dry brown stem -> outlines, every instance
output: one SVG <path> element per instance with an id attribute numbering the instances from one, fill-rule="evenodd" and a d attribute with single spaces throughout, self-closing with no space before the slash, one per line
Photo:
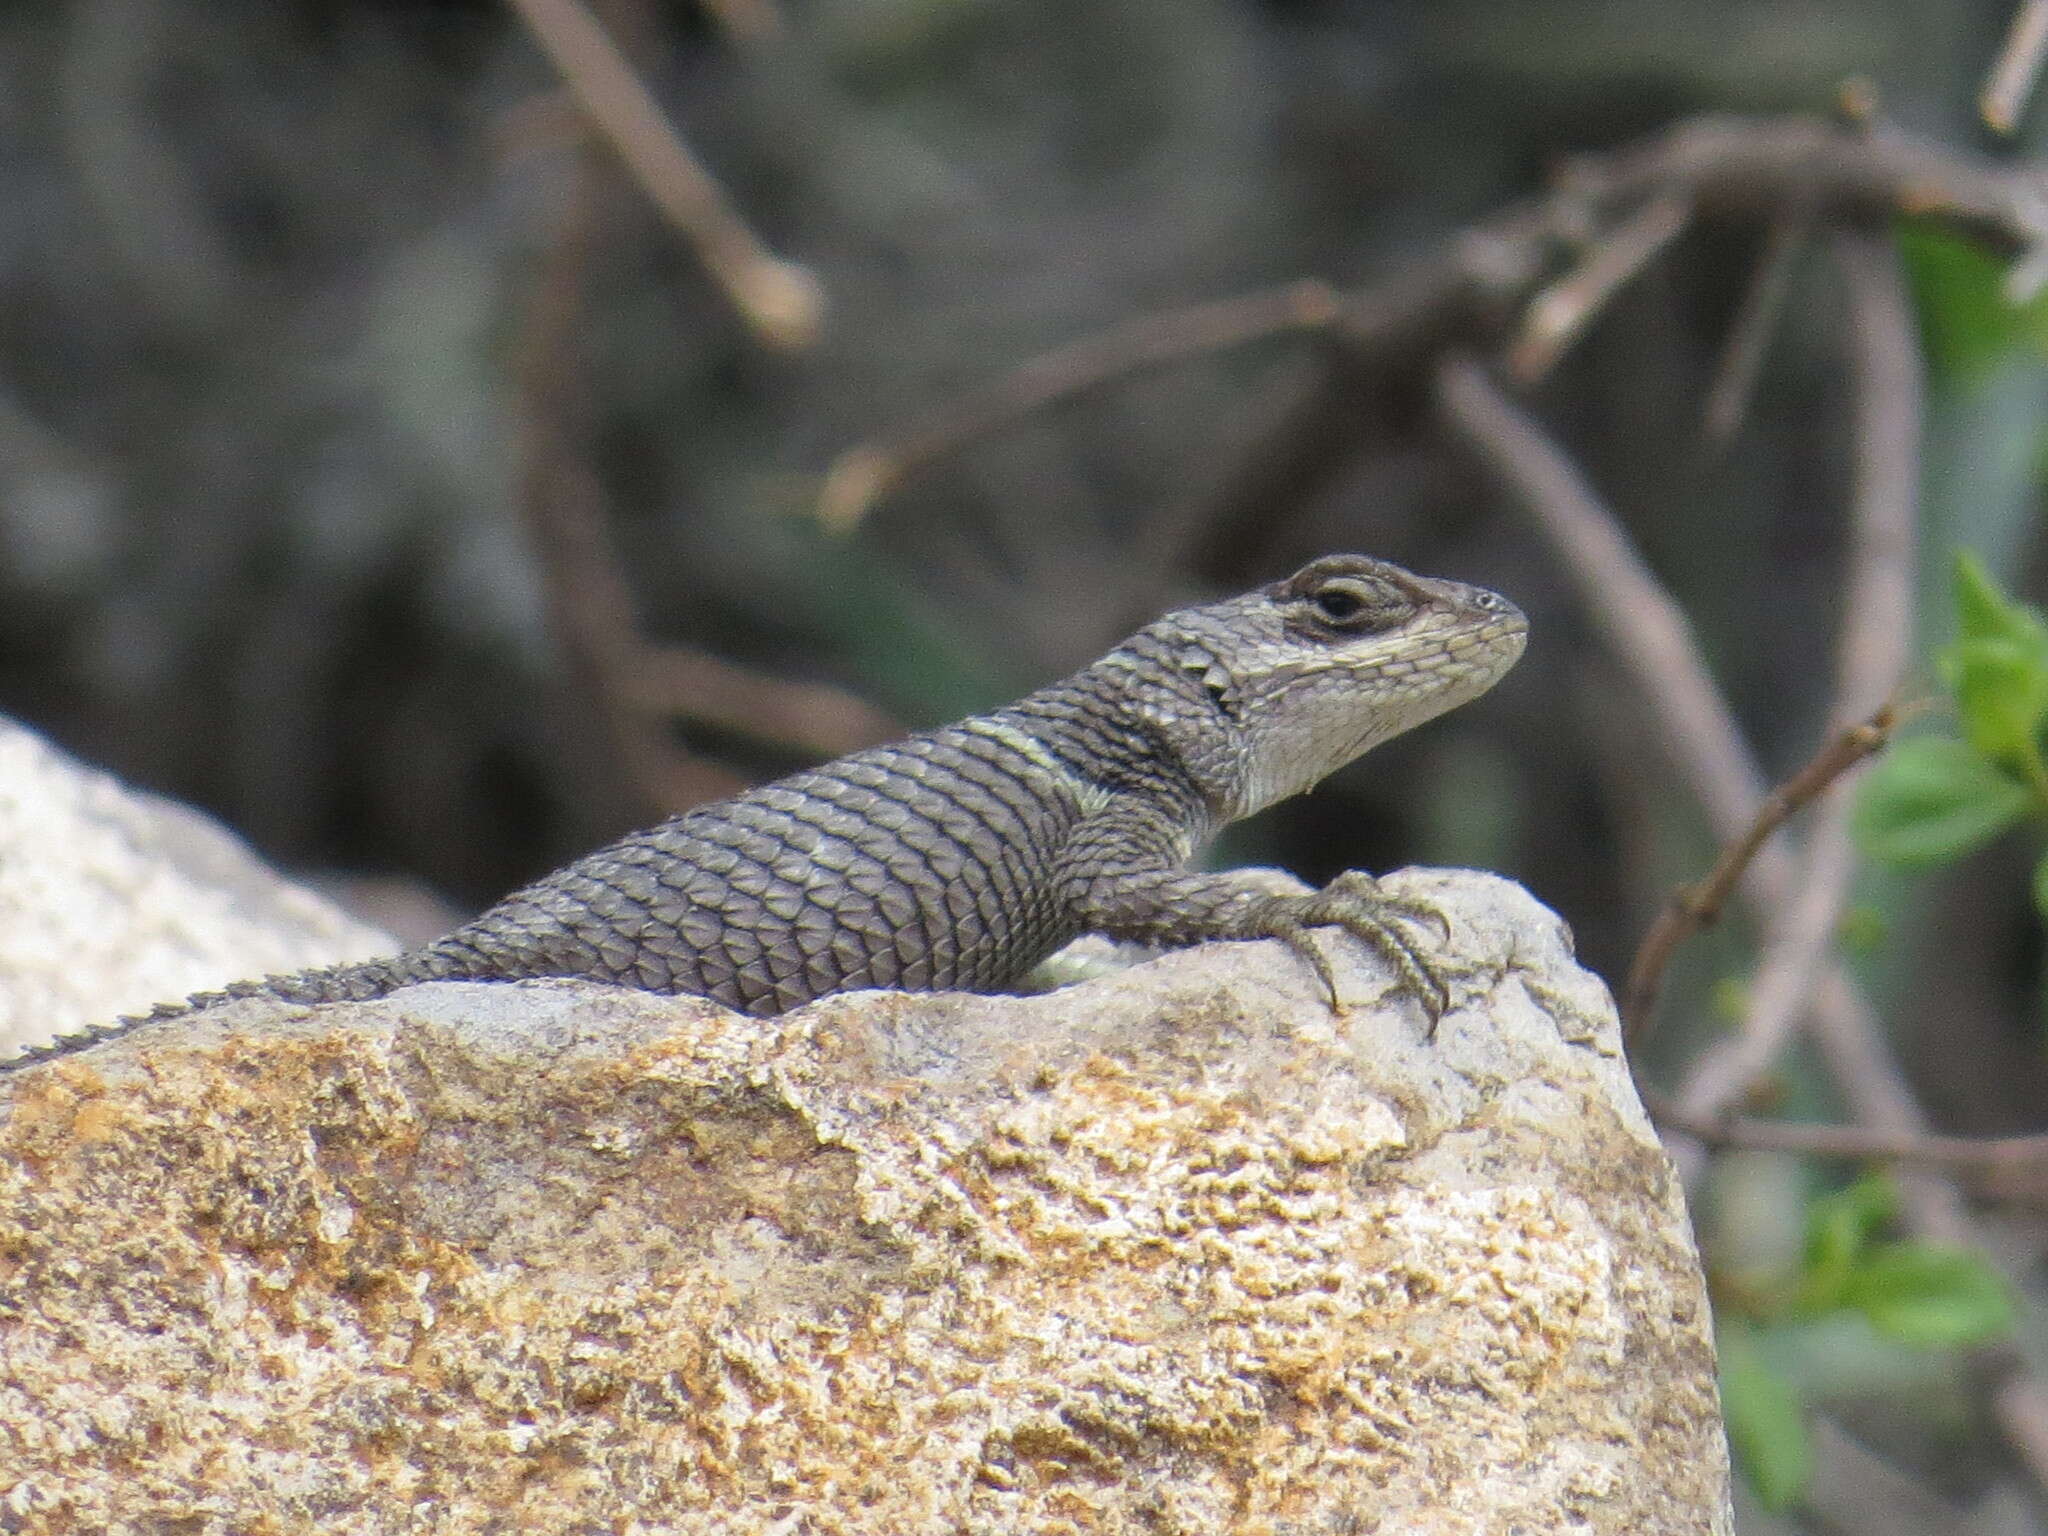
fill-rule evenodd
<path id="1" fill-rule="evenodd" d="M 623 701 L 618 681 L 639 648 L 628 584 L 609 543 L 600 488 L 579 451 L 577 421 L 582 413 L 578 343 L 583 277 L 599 225 L 599 188 L 592 170 L 580 165 L 558 224 L 543 252 L 522 324 L 516 374 L 521 472 L 520 503 L 545 595 L 551 632 L 562 654 L 573 696 L 597 716 L 608 750 L 641 802 L 634 812 L 669 811 L 732 793 L 743 784 L 726 771 L 692 757 L 670 740 L 661 722 Z"/>
<path id="2" fill-rule="evenodd" d="M 1876 1131 L 1862 1127 L 1744 1117 L 1727 1118 L 1693 1112 L 1673 1100 L 1646 1090 L 1642 1096 L 1658 1125 L 1687 1134 L 1712 1147 L 1783 1151 L 1812 1156 L 1916 1164 L 2004 1175 L 2048 1173 L 2048 1133 L 1983 1138 Z"/>
<path id="3" fill-rule="evenodd" d="M 1337 295 L 1327 284 L 1308 278 L 1271 290 L 1136 318 L 1031 359 L 897 433 L 890 442 L 859 446 L 841 455 L 826 475 L 816 514 L 827 528 L 843 532 L 859 522 L 876 500 L 925 465 L 1021 417 L 1117 378 L 1287 332 L 1328 329 L 1340 315 Z"/>
<path id="4" fill-rule="evenodd" d="M 723 190 L 690 149 L 601 26 L 577 0 L 512 0 L 538 44 L 554 63 L 589 120 L 611 143 L 637 182 L 696 251 L 708 271 L 762 342 L 780 349 L 801 348 L 815 341 L 823 316 L 823 291 L 806 268 L 775 256 L 736 212 Z"/>
<path id="5" fill-rule="evenodd" d="M 711 724 L 820 758 L 839 755 L 899 734 L 900 728 L 879 711 L 836 688 L 768 676 L 688 647 L 651 645 L 641 634 L 628 575 L 611 538 L 603 491 L 583 452 L 580 339 L 584 274 L 600 230 L 604 173 L 576 146 L 579 162 L 560 221 L 544 249 L 522 324 L 517 371 L 522 510 L 542 581 L 551 626 L 577 696 L 595 713 L 607 749 L 646 810 L 668 813 L 744 789 L 746 780 L 685 750 L 671 731 L 675 717 Z"/>
<path id="6" fill-rule="evenodd" d="M 1745 419 L 1769 340 L 1778 323 L 1798 256 L 1813 232 L 1810 216 L 1803 210 L 1785 211 L 1772 219 L 1715 372 L 1703 414 L 1703 428 L 1709 443 L 1718 447 L 1732 441 Z"/>
<path id="7" fill-rule="evenodd" d="M 2048 0 L 2023 0 L 2015 12 L 2008 34 L 1980 95 L 1978 108 L 1985 123 L 1998 133 L 2011 135 L 2035 86 L 2048 43 Z"/>
<path id="8" fill-rule="evenodd" d="M 1833 719 L 1852 719 L 1884 705 L 1906 670 L 1913 631 L 1921 397 L 1916 326 L 1895 253 L 1887 237 L 1845 230 L 1833 234 L 1829 248 L 1844 277 L 1854 405 L 1854 438 L 1850 549 L 1839 640 Z M 1761 957 L 1742 1027 L 1694 1062 L 1679 1097 L 1689 1110 L 1711 1116 L 1739 1103 L 1776 1060 L 1814 993 L 1846 902 L 1856 859 L 1848 824 L 1850 801 L 1839 795 L 1820 808 L 1797 860 L 1793 896 L 1768 912 Z"/>
<path id="9" fill-rule="evenodd" d="M 1364 369 L 1392 381 L 1459 345 L 1489 350 L 1517 323 L 1531 298 L 1583 252 L 1593 252 L 1575 288 L 1570 277 L 1549 306 L 1557 313 L 1528 323 L 1525 362 L 1547 366 L 1558 346 L 1584 331 L 1623 281 L 1666 245 L 1686 218 L 1781 217 L 1788 208 L 1816 221 L 1918 214 L 1943 217 L 2019 259 L 2013 277 L 2021 289 L 2048 276 L 2048 182 L 2031 169 L 1983 164 L 1896 132 L 1870 133 L 1817 118 L 1752 119 L 1712 116 L 1694 119 L 1629 148 L 1570 161 L 1552 192 L 1451 237 L 1437 256 L 1380 284 L 1341 292 L 1315 280 L 1126 321 L 1023 363 L 959 404 L 842 453 L 824 480 L 817 511 L 828 527 L 850 527 L 912 472 L 1059 400 L 1138 372 L 1291 331 L 1331 339 L 1341 356 L 1237 475 L 1191 521 L 1199 528 L 1239 529 L 1279 518 L 1359 446 L 1355 409 L 1345 398 Z"/>
<path id="10" fill-rule="evenodd" d="M 1521 331 L 1507 349 L 1506 367 L 1524 386 L 1540 381 L 1628 281 L 1638 274 L 1687 227 L 1691 211 L 1689 197 L 1678 194 L 1655 197 L 1595 241 L 1572 271 L 1542 289 L 1526 304 Z"/>
<path id="11" fill-rule="evenodd" d="M 1617 521 L 1574 464 L 1524 411 L 1502 393 L 1475 361 L 1452 356 L 1438 367 L 1438 398 L 1447 423 L 1499 480 L 1525 502 L 1569 575 L 1614 657 L 1637 682 L 1658 738 L 1704 808 L 1717 836 L 1731 846 L 1744 840 L 1767 793 L 1765 781 L 1674 600 L 1648 570 Z M 1813 997 L 1821 1046 L 1851 1105 L 1880 1129 L 1903 1134 L 1924 1131 L 1920 1114 L 1857 989 L 1838 966 L 1828 966 Z M 1767 837 L 1747 853 L 1740 872 L 1745 899 L 1766 919 L 1790 905 L 1798 888 L 1794 860 L 1779 838 Z M 1924 1226 L 1950 1237 L 1963 1227 L 1961 1208 L 1942 1190 L 1915 1183 L 1907 1191 Z"/>
<path id="12" fill-rule="evenodd" d="M 1664 971 L 1679 945 L 1717 920 L 1757 852 L 1777 829 L 1812 802 L 1848 770 L 1884 747 L 1894 729 L 1897 712 L 1887 704 L 1866 720 L 1837 733 L 1795 775 L 1766 796 L 1747 830 L 1725 848 L 1706 877 L 1677 891 L 1638 946 L 1623 992 L 1622 1016 L 1629 1039 L 1640 1039 L 1653 1017 Z"/>
<path id="13" fill-rule="evenodd" d="M 659 717 L 678 717 L 731 730 L 750 738 L 790 747 L 814 758 L 838 757 L 903 735 L 904 727 L 890 716 L 856 696 L 828 685 L 773 676 L 694 648 L 670 644 L 646 646 L 635 656 L 619 681 L 620 698 L 637 709 Z"/>
<path id="14" fill-rule="evenodd" d="M 1531 417 L 1494 385 L 1484 366 L 1466 356 L 1450 355 L 1437 368 L 1437 397 L 1447 424 L 1480 461 L 1525 504 L 1543 535 L 1556 552 L 1609 649 L 1637 682 L 1658 734 L 1724 840 L 1732 841 L 1747 828 L 1768 787 L 1747 752 L 1738 724 L 1705 665 L 1681 607 L 1654 576 L 1580 470 Z M 1751 862 L 1752 869 L 1771 859 L 1773 847 L 1766 845 Z"/>
<path id="15" fill-rule="evenodd" d="M 1815 118 L 1751 119 L 1710 116 L 1690 120 L 1637 148 L 1581 159 L 1568 168 L 1559 197 L 1579 197 L 1592 213 L 1674 190 L 1690 190 L 1702 212 L 1743 211 L 1768 217 L 1787 206 L 1807 206 L 1818 220 L 1848 222 L 1901 213 L 1942 218 L 2007 252 L 2024 256 L 2048 245 L 2048 183 L 2037 169 L 1981 162 L 1894 129 L 1872 132 Z"/>
<path id="16" fill-rule="evenodd" d="M 784 19 L 774 0 L 702 0 L 704 10 L 734 43 L 743 46 L 772 42 L 782 37 L 786 29 Z"/>
<path id="17" fill-rule="evenodd" d="M 1659 731 L 1725 840 L 1740 835 L 1749 813 L 1738 806 L 1762 798 L 1761 775 L 1683 628 L 1609 513 L 1571 462 L 1471 361 L 1450 357 L 1438 368 L 1438 399 L 1447 422 L 1535 513 L 1621 661 L 1648 692 Z M 1855 1116 L 1869 1133 L 1915 1143 L 1928 1135 L 1926 1121 L 1861 994 L 1839 964 L 1825 966 L 1811 1004 L 1815 1042 Z M 1990 1351 L 1986 1363 L 2000 1375 L 1993 1402 L 2003 1433 L 2039 1483 L 2048 1484 L 2048 1386 L 2009 1351 Z M 1951 1245 L 1983 1247 L 1967 1209 L 1950 1180 L 1920 1172 L 1899 1178 L 1906 1222 L 1922 1238 Z M 1762 914 L 1781 910 L 1795 893 L 1793 860 L 1777 841 L 1766 841 L 1755 853 L 1742 884 L 1745 898 Z M 1682 1136 L 1672 1150 L 1682 1164 L 1697 1164 L 1700 1142 Z M 1746 783 L 1756 787 L 1747 797 L 1733 793 Z"/>

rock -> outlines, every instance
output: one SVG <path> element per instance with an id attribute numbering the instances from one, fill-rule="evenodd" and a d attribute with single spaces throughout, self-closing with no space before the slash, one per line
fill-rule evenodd
<path id="1" fill-rule="evenodd" d="M 1632 1092 L 1605 989 L 1571 962 L 1559 922 L 1501 879 L 1410 871 L 1390 883 L 1445 907 L 1462 973 L 1435 1037 L 1374 956 L 1332 940 L 1353 1006 L 1333 1016 L 1297 958 L 1275 943 L 1207 946 L 1040 998 L 852 994 L 758 1021 L 701 1002 L 565 983 L 422 985 L 369 1005 L 230 1004 L 0 1079 L 0 1529 L 42 1531 L 597 1532 L 932 1536 L 1074 1533 L 1727 1533 L 1732 1526 L 1706 1301 L 1677 1184 Z"/>
<path id="2" fill-rule="evenodd" d="M 24 1046 L 234 979 L 389 953 L 399 947 L 385 935 L 351 920 L 332 904 L 281 879 L 217 824 L 185 806 L 137 792 L 74 761 L 13 721 L 0 717 L 0 1060 Z"/>

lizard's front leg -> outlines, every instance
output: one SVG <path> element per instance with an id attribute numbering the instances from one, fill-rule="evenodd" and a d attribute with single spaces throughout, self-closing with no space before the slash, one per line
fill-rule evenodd
<path id="1" fill-rule="evenodd" d="M 1061 893 L 1070 910 L 1087 929 L 1121 939 L 1179 948 L 1211 940 L 1281 939 L 1310 965 L 1322 983 L 1333 1009 L 1341 1005 L 1334 972 L 1311 932 L 1318 927 L 1341 927 L 1385 957 L 1407 989 L 1416 995 L 1433 1023 L 1449 1008 L 1449 987 L 1417 946 L 1408 925 L 1431 924 L 1448 937 L 1448 920 L 1431 905 L 1390 895 L 1368 874 L 1348 870 L 1319 891 L 1282 893 L 1255 875 L 1190 873 L 1181 867 L 1195 840 L 1193 832 L 1167 817 L 1125 811 L 1107 811 L 1078 828 L 1062 860 Z"/>

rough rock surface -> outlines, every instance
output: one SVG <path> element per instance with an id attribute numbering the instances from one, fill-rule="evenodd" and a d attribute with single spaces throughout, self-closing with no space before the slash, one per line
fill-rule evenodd
<path id="1" fill-rule="evenodd" d="M 1445 905 L 1466 971 L 1433 1040 L 1374 959 L 1337 942 L 1353 1006 L 1333 1017 L 1298 961 L 1275 943 L 1209 946 L 1040 998 L 850 994 L 766 1021 L 690 1001 L 563 983 L 430 985 L 378 1002 L 311 1009 L 238 1002 L 0 1082 L 0 1529 L 37 1531 L 778 1533 L 782 1536 L 1035 1536 L 1039 1533 L 1727 1532 L 1727 1475 L 1704 1296 L 1676 1183 L 1630 1089 L 1605 989 L 1571 963 L 1559 923 L 1515 887 L 1487 876 L 1410 872 L 1394 883 Z"/>
<path id="2" fill-rule="evenodd" d="M 393 952 L 395 941 L 350 919 L 326 901 L 279 878 L 218 824 L 185 806 L 134 791 L 68 757 L 19 725 L 0 716 L 0 1059 L 25 1045 L 234 979 Z"/>

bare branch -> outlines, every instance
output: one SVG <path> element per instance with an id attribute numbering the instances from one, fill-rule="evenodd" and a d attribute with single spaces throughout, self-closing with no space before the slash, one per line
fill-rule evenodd
<path id="1" fill-rule="evenodd" d="M 1835 717 L 1852 718 L 1891 694 L 1908 665 L 1913 623 L 1921 396 L 1915 324 L 1895 254 L 1886 237 L 1840 230 L 1830 241 L 1846 283 L 1855 411 L 1851 546 L 1838 651 Z M 1836 797 L 1820 812 L 1800 858 L 1793 900 L 1772 912 L 1743 1028 L 1696 1061 L 1679 1096 L 1689 1111 L 1712 1116 L 1737 1103 L 1775 1060 L 1814 991 L 1845 904 L 1855 864 L 1847 797 Z"/>
<path id="2" fill-rule="evenodd" d="M 1580 159 L 1568 168 L 1558 197 L 1578 197 L 1596 211 L 1675 191 L 1690 191 L 1702 215 L 1727 209 L 1769 216 L 1786 206 L 1809 206 L 1817 219 L 1849 219 L 1907 213 L 1945 219 L 2004 250 L 2024 256 L 2048 244 L 2048 182 L 2039 170 L 1973 160 L 1895 129 L 1874 133 L 1813 118 L 1752 119 L 1709 115 L 1688 121 L 1639 147 Z"/>
<path id="3" fill-rule="evenodd" d="M 1509 489 L 1529 505 L 1617 659 L 1637 682 L 1659 736 L 1724 844 L 1745 834 L 1766 784 L 1673 599 L 1657 584 L 1602 501 L 1540 427 L 1499 391 L 1477 363 L 1452 356 L 1438 368 L 1438 399 L 1447 422 Z M 1865 1000 L 1838 965 L 1823 975 L 1814 1003 L 1818 1042 L 1857 1115 L 1879 1130 L 1916 1133 L 1926 1129 L 1919 1109 L 1882 1042 Z M 1758 846 L 1741 881 L 1745 900 L 1759 913 L 1774 914 L 1790 902 L 1797 888 L 1794 864 L 1780 837 Z M 1942 1240 L 1961 1241 L 1969 1221 L 1951 1190 L 1919 1179 L 1903 1185 L 1917 1225 Z"/>
<path id="4" fill-rule="evenodd" d="M 666 645 L 642 648 L 618 681 L 621 699 L 638 709 L 659 717 L 679 717 L 733 730 L 753 739 L 780 744 L 820 759 L 844 755 L 903 735 L 902 724 L 856 696 L 829 685 L 777 677 L 690 647 Z"/>
<path id="5" fill-rule="evenodd" d="M 556 65 L 583 110 L 614 147 L 641 187 L 692 245 L 705 266 L 762 342 L 782 349 L 802 348 L 815 340 L 823 314 L 823 291 L 806 268 L 775 256 L 738 215 L 719 186 L 662 113 L 657 103 L 598 23 L 577 0 L 511 0 L 539 44 Z"/>
<path id="6" fill-rule="evenodd" d="M 1561 559 L 1611 651 L 1635 677 L 1669 750 L 1721 837 L 1732 841 L 1748 827 L 1767 787 L 1743 743 L 1739 727 L 1704 663 L 1682 609 L 1653 575 L 1577 467 L 1522 410 L 1502 393 L 1477 361 L 1453 355 L 1440 364 L 1436 377 L 1439 404 L 1455 432 L 1500 481 L 1518 494 Z M 1772 858 L 1771 844 L 1759 850 L 1752 868 Z"/>
<path id="7" fill-rule="evenodd" d="M 1506 366 L 1523 385 L 1534 383 L 1547 373 L 1621 287 L 1639 273 L 1687 227 L 1691 212 L 1689 199 L 1682 195 L 1658 196 L 1596 240 L 1576 269 L 1538 293 L 1528 304 L 1520 334 L 1507 350 Z"/>
<path id="8" fill-rule="evenodd" d="M 668 738 L 659 721 L 622 703 L 615 681 L 638 649 L 629 587 L 609 544 L 599 486 L 577 450 L 573 418 L 581 412 L 577 350 L 584 274 L 599 226 L 598 186 L 580 151 L 569 201 L 544 249 L 521 323 L 516 370 L 521 506 L 547 601 L 549 624 L 579 700 L 594 711 L 611 753 L 645 808 L 666 812 L 733 793 L 744 785 L 734 775 L 686 754 Z"/>
<path id="9" fill-rule="evenodd" d="M 1771 334 L 1775 331 L 1799 254 L 1812 232 L 1811 218 L 1804 210 L 1780 212 L 1771 222 L 1719 362 L 1703 414 L 1703 428 L 1710 443 L 1723 446 L 1737 434 L 1746 414 Z"/>
<path id="10" fill-rule="evenodd" d="M 1865 714 L 1894 692 L 1911 659 L 1923 403 L 1918 327 L 1895 246 L 1888 234 L 1845 229 L 1833 234 L 1829 247 L 1845 281 L 1854 421 L 1850 542 L 1837 667 L 1835 710 L 1838 719 Z"/>
<path id="11" fill-rule="evenodd" d="M 2048 182 L 2035 170 L 1982 164 L 1896 132 L 1873 134 L 1815 118 L 1746 119 L 1716 116 L 1696 119 L 1627 149 L 1572 161 L 1553 192 L 1452 236 L 1438 255 L 1378 285 L 1337 293 L 1316 279 L 1127 321 L 1027 361 L 957 405 L 842 454 L 826 476 L 817 514 L 828 526 L 847 528 L 917 469 L 1044 406 L 1137 372 L 1288 331 L 1329 336 L 1351 358 L 1387 376 L 1426 366 L 1447 346 L 1491 347 L 1532 293 L 1590 240 L 1603 269 L 1562 290 L 1536 319 L 1523 361 L 1532 367 L 1592 321 L 1619 283 L 1669 242 L 1688 207 L 1695 218 L 1738 214 L 1774 218 L 1793 207 L 1816 218 L 1883 216 L 1905 212 L 1945 217 L 2021 259 L 2009 278 L 2015 294 L 2048 278 Z M 1358 446 L 1358 434 L 1331 430 L 1332 410 L 1308 399 L 1281 426 L 1286 452 L 1258 453 L 1243 474 L 1229 478 L 1194 522 L 1206 528 L 1274 518 Z M 1323 390 L 1340 394 L 1353 385 L 1355 369 L 1333 368 Z"/>
<path id="12" fill-rule="evenodd" d="M 2036 83 L 2044 55 L 2048 50 L 2048 0 L 2021 0 L 2003 46 L 1980 94 L 1979 107 L 1984 122 L 1999 134 L 2012 134 Z"/>
<path id="13" fill-rule="evenodd" d="M 1726 847 L 1706 877 L 1677 891 L 1638 947 L 1623 994 L 1622 1015 L 1629 1038 L 1638 1038 L 1651 1021 L 1664 972 L 1676 947 L 1703 928 L 1715 923 L 1752 859 L 1773 832 L 1814 800 L 1851 768 L 1884 747 L 1895 727 L 1897 712 L 1888 703 L 1866 720 L 1837 733 L 1800 771 L 1765 798 L 1746 833 Z"/>
<path id="14" fill-rule="evenodd" d="M 1650 580 L 1611 518 L 1569 461 L 1498 391 L 1477 364 L 1451 357 L 1438 370 L 1439 400 L 1447 420 L 1519 495 L 1540 507 L 1539 518 L 1605 629 L 1624 640 L 1615 652 L 1650 692 L 1662 729 L 1725 838 L 1741 830 L 1714 809 L 1722 788 L 1762 777 L 1738 735 L 1715 743 L 1695 742 L 1686 728 L 1728 719 L 1724 704 L 1703 712 L 1691 696 L 1705 679 L 1703 662 L 1688 651 L 1676 673 L 1664 648 L 1673 637 L 1659 601 L 1643 604 L 1641 587 Z M 1877 1134 L 1916 1138 L 1926 1134 L 1925 1119 L 1856 987 L 1839 965 L 1828 966 L 1814 999 L 1815 1040 L 1857 1119 Z M 2048 1482 L 2048 1386 L 2008 1351 L 1996 1351 L 1990 1363 L 2002 1374 L 1994 1404 L 2006 1440 L 2025 1460 L 2036 1481 Z M 1919 1236 L 1949 1244 L 1982 1246 L 1968 1211 L 1951 1182 L 1922 1173 L 1899 1178 L 1906 1219 Z M 1779 910 L 1792 897 L 1793 866 L 1784 849 L 1768 841 L 1753 859 L 1743 884 L 1744 896 L 1764 912 Z M 1612 602 L 1598 585 L 1601 575 L 1625 573 L 1628 598 Z M 1580 545 L 1620 552 L 1623 560 L 1589 564 L 1576 557 Z M 1665 705 L 1654 692 L 1674 679 L 1689 698 L 1685 704 Z M 1598 521 L 1606 531 L 1580 526 Z"/>
<path id="15" fill-rule="evenodd" d="M 1617 218 L 1664 194 L 1690 196 L 1696 220 L 1746 216 L 1770 219 L 1799 208 L 1815 219 L 1882 219 L 1904 212 L 1945 217 L 1999 250 L 2020 255 L 2007 278 L 2008 297 L 2023 299 L 2048 276 L 2048 182 L 2037 168 L 1984 164 L 1894 132 L 1876 134 L 1816 118 L 1749 119 L 1715 116 L 1695 119 L 1623 150 L 1581 158 L 1567 166 L 1554 192 L 1452 236 L 1441 253 L 1382 283 L 1344 294 L 1345 315 L 1336 333 L 1359 367 L 1330 369 L 1317 398 L 1307 398 L 1187 518 L 1191 525 L 1218 534 L 1191 539 L 1199 548 L 1216 547 L 1238 531 L 1285 520 L 1289 510 L 1330 480 L 1370 436 L 1336 427 L 1364 369 L 1374 393 L 1390 395 L 1429 371 L 1447 348 L 1491 352 L 1527 294 L 1553 274 L 1560 257 Z"/>
<path id="16" fill-rule="evenodd" d="M 2039 1482 L 2043 1469 L 2048 1467 L 2048 1386 L 2014 1354 L 2008 1353 L 1999 1363 L 2006 1367 L 1995 1390 L 1994 1407 L 2001 1429 Z"/>
<path id="17" fill-rule="evenodd" d="M 925 465 L 1038 409 L 1133 373 L 1288 332 L 1326 330 L 1340 317 L 1336 292 L 1320 280 L 1306 279 L 1273 289 L 1133 319 L 1038 356 L 899 432 L 893 442 L 861 445 L 841 455 L 827 475 L 817 509 L 819 520 L 834 531 L 856 525 L 876 500 Z"/>
<path id="18" fill-rule="evenodd" d="M 711 724 L 819 757 L 837 756 L 901 733 L 883 713 L 836 688 L 768 676 L 689 648 L 650 646 L 639 629 L 630 580 L 611 539 L 602 489 L 582 450 L 579 338 L 582 328 L 582 288 L 592 246 L 601 233 L 603 175 L 580 145 L 568 203 L 544 249 L 522 321 L 516 371 L 523 512 L 548 605 L 549 623 L 579 697 L 594 711 L 606 745 L 645 808 L 665 813 L 736 793 L 746 780 L 683 749 L 670 728 L 675 716 Z"/>
<path id="19" fill-rule="evenodd" d="M 2048 1172 L 2048 1133 L 1982 1138 L 1875 1131 L 1860 1127 L 1742 1117 L 1729 1119 L 1693 1111 L 1666 1097 L 1645 1091 L 1645 1103 L 1658 1125 L 1684 1133 L 1712 1147 L 1784 1151 L 1813 1156 L 1922 1164 L 1985 1172 Z"/>

